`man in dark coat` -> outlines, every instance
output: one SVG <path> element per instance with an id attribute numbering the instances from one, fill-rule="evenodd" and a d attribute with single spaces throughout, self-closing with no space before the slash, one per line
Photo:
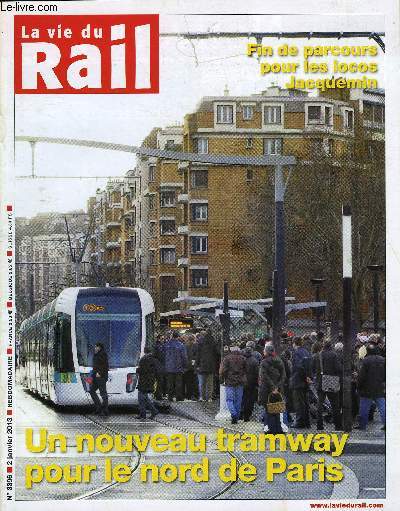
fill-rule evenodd
<path id="1" fill-rule="evenodd" d="M 196 361 L 196 367 L 198 375 L 199 385 L 199 401 L 212 401 L 214 372 L 216 367 L 216 363 L 218 356 L 218 349 L 211 333 L 208 331 L 203 334 L 199 335 L 197 348 Z"/>
<path id="2" fill-rule="evenodd" d="M 151 349 L 148 347 L 144 347 L 144 355 L 140 360 L 136 372 L 138 375 L 138 394 L 139 414 L 139 418 L 146 419 L 146 409 L 150 409 L 152 419 L 157 415 L 158 411 L 150 398 L 149 394 L 153 393 L 158 374 L 159 374 L 162 369 L 160 363 L 155 356 L 151 353 Z"/>
<path id="3" fill-rule="evenodd" d="M 378 350 L 374 344 L 367 344 L 367 353 L 365 357 L 362 361 L 358 376 L 358 387 L 360 398 L 360 403 L 359 426 L 357 429 L 365 430 L 367 426 L 369 413 L 372 403 L 375 403 L 379 411 L 384 430 L 385 429 L 386 421 L 385 383 L 386 377 L 385 358 L 375 352 Z"/>
<path id="4" fill-rule="evenodd" d="M 340 398 L 341 388 L 336 392 L 326 392 L 322 390 L 322 374 L 332 376 L 341 377 L 343 368 L 338 355 L 333 349 L 331 341 L 326 341 L 321 352 L 314 354 L 312 361 L 312 367 L 313 373 L 316 377 L 316 387 L 318 395 L 317 418 L 317 429 L 322 430 L 324 429 L 323 417 L 323 405 L 327 396 L 331 405 L 334 424 L 336 430 L 342 430 L 342 419 L 340 409 Z"/>
<path id="5" fill-rule="evenodd" d="M 154 348 L 154 355 L 160 363 L 160 371 L 158 374 L 157 378 L 155 396 L 154 396 L 156 400 L 162 400 L 163 396 L 167 394 L 167 380 L 165 370 L 165 340 L 163 336 L 159 336 L 156 340 Z"/>
<path id="6" fill-rule="evenodd" d="M 308 395 L 308 387 L 311 382 L 311 357 L 309 352 L 303 347 L 303 343 L 301 337 L 295 337 L 292 345 L 294 350 L 292 358 L 292 373 L 289 385 L 292 392 L 294 406 L 296 413 L 296 422 L 294 426 L 296 428 L 310 428 L 310 419 Z"/>
<path id="7" fill-rule="evenodd" d="M 246 381 L 246 362 L 245 357 L 241 354 L 238 346 L 230 346 L 230 353 L 223 358 L 220 368 L 220 381 L 225 385 L 226 399 L 226 403 L 231 415 L 232 424 L 236 424 L 239 420 L 241 409 L 241 405 L 243 394 L 243 388 Z"/>
<path id="8" fill-rule="evenodd" d="M 190 334 L 186 335 L 184 339 L 187 353 L 187 367 L 184 374 L 184 395 L 186 399 L 190 400 L 198 398 L 198 385 L 197 376 L 195 370 L 197 352 L 198 344 L 194 335 Z"/>
<path id="9" fill-rule="evenodd" d="M 179 334 L 175 331 L 174 331 L 171 338 L 165 342 L 165 368 L 167 376 L 168 400 L 173 401 L 174 396 L 178 402 L 183 400 L 183 374 L 187 367 L 187 353 L 184 345 L 179 338 Z"/>
<path id="10" fill-rule="evenodd" d="M 108 396 L 106 388 L 106 384 L 108 379 L 108 373 L 109 367 L 107 354 L 102 343 L 96 343 L 94 350 L 93 360 L 92 383 L 90 387 L 90 394 L 95 406 L 95 413 L 104 416 L 109 416 L 108 403 Z M 99 390 L 102 401 L 101 403 L 96 391 Z"/>
<path id="11" fill-rule="evenodd" d="M 279 394 L 283 397 L 283 388 L 286 376 L 283 361 L 276 354 L 273 345 L 265 345 L 264 354 L 264 358 L 260 365 L 259 372 L 259 387 L 258 400 L 259 404 L 265 407 L 264 424 L 264 432 L 269 432 L 273 434 L 287 432 L 288 428 L 283 421 L 283 414 L 269 414 L 267 406 L 269 402 L 276 402 L 277 399 L 280 399 Z"/>
<path id="12" fill-rule="evenodd" d="M 281 358 L 284 365 L 285 371 L 285 379 L 283 389 L 285 399 L 286 409 L 283 415 L 284 422 L 287 426 L 291 426 L 292 422 L 291 413 L 293 413 L 293 404 L 292 393 L 289 387 L 289 384 L 292 372 L 292 361 L 291 363 L 292 356 L 292 352 L 288 349 L 284 349 L 281 354 Z"/>
<path id="13" fill-rule="evenodd" d="M 255 402 L 257 398 L 258 382 L 259 361 L 255 354 L 256 353 L 251 346 L 247 346 L 242 352 L 246 360 L 246 382 L 244 386 L 242 402 L 242 417 L 245 422 L 249 421 L 252 414 Z M 252 341 L 248 341 L 248 344 Z"/>

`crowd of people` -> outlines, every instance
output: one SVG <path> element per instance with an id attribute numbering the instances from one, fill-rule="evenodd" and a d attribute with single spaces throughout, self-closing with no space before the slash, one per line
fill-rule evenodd
<path id="1" fill-rule="evenodd" d="M 323 430 L 326 422 L 333 422 L 335 430 L 343 430 L 343 343 L 340 334 L 334 342 L 322 332 L 314 332 L 301 337 L 283 333 L 281 337 L 281 353 L 277 353 L 271 339 L 267 337 L 256 340 L 251 334 L 247 334 L 228 348 L 221 360 L 220 344 L 214 338 L 210 329 L 196 334 L 189 333 L 182 335 L 175 331 L 158 337 L 153 349 L 146 348 L 137 370 L 138 386 L 139 416 L 145 419 L 147 408 L 153 418 L 158 412 L 150 394 L 157 400 L 181 401 L 185 400 L 211 401 L 219 396 L 220 382 L 224 385 L 226 403 L 233 425 L 240 420 L 248 421 L 262 409 L 265 432 L 277 433 L 286 432 L 291 428 L 311 428 L 314 422 L 317 430 Z M 385 340 L 380 335 L 363 331 L 358 334 L 352 349 L 351 370 L 351 403 L 353 420 L 357 429 L 365 430 L 378 408 L 383 428 L 385 430 Z M 91 392 L 95 405 L 99 407 L 98 399 Z M 93 369 L 98 374 L 104 368 Z"/>

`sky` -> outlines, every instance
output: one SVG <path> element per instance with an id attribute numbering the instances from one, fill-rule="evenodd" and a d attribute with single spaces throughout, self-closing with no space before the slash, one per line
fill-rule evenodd
<path id="1" fill-rule="evenodd" d="M 272 84 L 284 85 L 288 76 L 278 74 L 261 76 L 259 72 L 260 61 L 255 57 L 246 57 L 247 38 L 188 41 L 179 37 L 173 38 L 160 37 L 160 93 L 145 95 L 15 95 L 16 118 L 15 135 L 47 136 L 86 139 L 135 145 L 140 145 L 152 128 L 181 124 L 185 114 L 193 112 L 203 96 L 222 96 L 226 86 L 231 95 L 248 95 L 260 92 Z M 110 176 L 121 177 L 135 165 L 135 155 L 120 152 L 49 144 L 37 144 L 35 155 L 35 173 L 47 179 L 20 178 L 31 173 L 31 149 L 28 143 L 16 142 L 16 215 L 30 217 L 39 212 L 57 211 L 62 212 L 86 208 L 87 199 L 106 184 L 106 179 L 93 176 Z M 281 32 L 298 30 L 305 31 L 384 31 L 383 20 L 376 16 L 268 16 L 160 16 L 160 32 L 248 31 Z M 286 42 L 299 47 L 301 56 L 304 45 L 376 45 L 369 39 L 309 40 L 281 38 L 262 41 L 264 45 L 277 46 Z M 377 57 L 364 60 L 378 62 L 380 71 L 376 75 L 380 87 L 384 87 L 383 76 L 383 53 L 379 50 Z M 316 62 L 332 60 L 319 57 Z M 290 61 L 303 62 L 301 57 Z"/>

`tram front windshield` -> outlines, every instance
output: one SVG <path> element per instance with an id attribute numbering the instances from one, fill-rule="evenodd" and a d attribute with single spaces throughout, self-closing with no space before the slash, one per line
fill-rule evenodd
<path id="1" fill-rule="evenodd" d="M 110 368 L 127 367 L 137 366 L 140 357 L 141 337 L 141 308 L 139 299 L 137 295 L 130 295 L 125 292 L 114 292 L 109 295 L 102 295 L 98 294 L 92 295 L 78 295 L 76 306 L 76 338 L 78 362 L 81 366 L 92 366 L 95 344 L 99 342 L 103 344 L 107 354 Z"/>

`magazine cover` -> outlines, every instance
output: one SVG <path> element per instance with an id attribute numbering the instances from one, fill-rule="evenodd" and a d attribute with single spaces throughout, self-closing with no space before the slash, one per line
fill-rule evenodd
<path id="1" fill-rule="evenodd" d="M 245 500 L 256 509 L 289 510 L 368 508 L 397 510 L 399 399 L 397 308 L 400 299 L 399 264 L 398 166 L 399 156 L 399 20 L 397 2 L 266 2 L 262 1 L 42 1 L 0 3 L 1 221 L 1 510 L 69 509 L 71 499 L 96 509 L 242 509 Z"/>

